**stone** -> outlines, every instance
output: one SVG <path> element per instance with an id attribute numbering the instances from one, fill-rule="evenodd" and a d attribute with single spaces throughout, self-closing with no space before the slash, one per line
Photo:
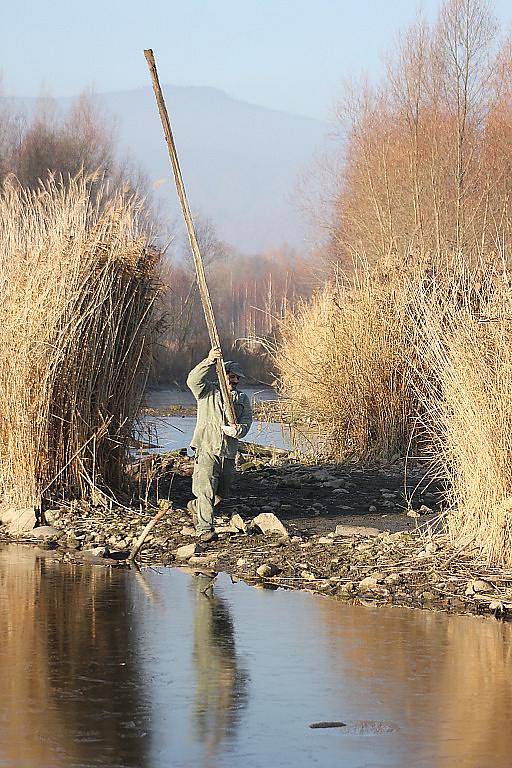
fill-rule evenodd
<path id="1" fill-rule="evenodd" d="M 196 546 L 195 542 L 190 544 L 184 545 L 177 548 L 174 553 L 176 557 L 176 559 L 181 560 L 187 560 L 193 556 L 196 552 Z"/>
<path id="2" fill-rule="evenodd" d="M 252 524 L 261 530 L 263 534 L 277 534 L 288 537 L 288 532 L 286 528 L 276 515 L 272 513 L 267 512 L 260 514 L 253 519 Z"/>
<path id="3" fill-rule="evenodd" d="M 417 518 L 421 517 L 420 513 L 418 511 L 411 509 L 407 511 L 407 516 L 413 518 L 417 519 Z"/>
<path id="4" fill-rule="evenodd" d="M 268 578 L 276 575 L 280 570 L 273 564 L 261 564 L 256 570 L 257 575 L 261 578 Z"/>
<path id="5" fill-rule="evenodd" d="M 378 584 L 379 579 L 374 576 L 370 576 L 363 578 L 359 583 L 357 588 L 361 591 L 373 591 L 377 589 L 379 585 Z"/>
<path id="6" fill-rule="evenodd" d="M 32 537 L 38 539 L 44 540 L 49 539 L 56 538 L 62 535 L 62 531 L 61 531 L 54 527 L 49 525 L 41 526 L 35 528 L 32 532 Z"/>
<path id="7" fill-rule="evenodd" d="M 429 507 L 424 504 L 423 504 L 419 507 L 418 511 L 420 515 L 433 514 L 434 514 L 434 511 Z"/>
<path id="8" fill-rule="evenodd" d="M 236 513 L 231 517 L 230 521 L 230 525 L 237 530 L 243 532 L 243 533 L 247 532 L 247 526 L 240 514 Z"/>
<path id="9" fill-rule="evenodd" d="M 105 558 L 109 556 L 109 549 L 103 546 L 96 547 L 82 550 L 82 556 L 86 558 Z"/>
<path id="10" fill-rule="evenodd" d="M 327 536 L 323 536 L 318 539 L 318 543 L 321 544 L 333 545 L 333 540 L 331 537 Z"/>
<path id="11" fill-rule="evenodd" d="M 377 513 L 377 507 L 374 505 L 370 505 L 368 509 L 368 512 L 372 514 Z"/>
<path id="12" fill-rule="evenodd" d="M 216 553 L 212 553 L 208 555 L 192 555 L 188 560 L 188 565 L 206 565 L 210 563 L 216 559 Z"/>
<path id="13" fill-rule="evenodd" d="M 501 601 L 496 599 L 489 602 L 488 606 L 489 610 L 493 612 L 498 616 L 502 616 L 505 612 L 506 608 L 505 604 Z"/>
<path id="14" fill-rule="evenodd" d="M 470 596 L 476 593 L 481 594 L 490 593 L 494 591 L 494 587 L 489 582 L 480 579 L 476 579 L 468 582 L 466 588 L 465 595 Z"/>
<path id="15" fill-rule="evenodd" d="M 370 527 L 361 526 L 357 526 L 337 525 L 335 531 L 335 536 L 347 536 L 345 537 L 355 536 L 374 537 L 378 536 L 381 532 L 379 529 Z"/>
<path id="16" fill-rule="evenodd" d="M 60 517 L 60 509 L 49 509 L 44 511 L 44 519 L 47 525 L 54 526 Z"/>
<path id="17" fill-rule="evenodd" d="M 323 483 L 324 487 L 335 489 L 339 489 L 343 487 L 345 483 L 344 482 L 343 480 L 337 479 L 333 479 Z"/>
<path id="18" fill-rule="evenodd" d="M 190 526 L 184 526 L 181 530 L 181 535 L 186 536 L 194 536 L 196 535 L 196 531 L 194 527 Z"/>
<path id="19" fill-rule="evenodd" d="M 340 585 L 337 591 L 338 594 L 343 596 L 344 595 L 350 595 L 354 593 L 355 591 L 355 587 L 354 582 L 350 581 L 344 584 Z"/>
<path id="20" fill-rule="evenodd" d="M 331 476 L 329 472 L 325 470 L 319 470 L 311 474 L 311 478 L 317 481 L 321 482 L 325 482 L 329 480 L 330 480 Z"/>
<path id="21" fill-rule="evenodd" d="M 305 580 L 310 581 L 316 580 L 316 578 L 315 574 L 307 570 L 303 570 L 300 574 L 301 578 Z"/>
<path id="22" fill-rule="evenodd" d="M 219 534 L 233 534 L 238 533 L 238 529 L 233 526 L 229 525 L 218 525 L 220 526 L 215 526 L 215 532 Z"/>
<path id="23" fill-rule="evenodd" d="M 245 565 L 247 561 L 246 560 L 245 558 L 239 558 L 237 561 L 236 565 L 239 567 L 241 567 Z"/>
<path id="24" fill-rule="evenodd" d="M 32 507 L 21 508 L 3 502 L 0 506 L 0 521 L 5 527 L 8 533 L 15 536 L 20 536 L 24 534 L 31 534 L 36 521 L 35 512 Z"/>

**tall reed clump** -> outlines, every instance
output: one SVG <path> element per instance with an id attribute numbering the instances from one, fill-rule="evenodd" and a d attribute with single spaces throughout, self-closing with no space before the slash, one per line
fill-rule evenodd
<path id="1" fill-rule="evenodd" d="M 3 396 L 0 411 L 0 490 L 4 505 L 37 508 L 45 496 L 86 496 L 93 487 L 120 488 L 132 427 L 138 410 L 149 365 L 153 324 L 152 309 L 156 294 L 155 270 L 156 256 L 148 246 L 141 201 L 122 192 L 110 195 L 106 187 L 90 178 L 77 177 L 64 185 L 53 179 L 33 193 L 23 188 L 15 180 L 6 180 L 0 194 L 0 390 Z"/>
<path id="2" fill-rule="evenodd" d="M 434 460 L 441 477 L 447 481 L 449 506 L 446 524 L 454 542 L 462 547 L 475 546 L 490 563 L 512 565 L 512 280 L 505 269 L 460 266 L 452 275 L 452 282 L 448 285 L 435 278 L 417 306 L 417 356 L 423 360 L 421 396 L 424 407 L 424 422 L 431 439 Z"/>
<path id="3" fill-rule="evenodd" d="M 286 317 L 280 325 L 280 343 L 275 359 L 282 391 L 296 417 L 314 423 L 326 439 L 329 453 L 338 460 L 348 459 L 389 461 L 397 455 L 404 455 L 408 444 L 416 402 L 411 383 L 411 371 L 404 358 L 404 347 L 408 334 L 410 296 L 399 282 L 393 284 L 362 263 L 351 279 L 338 280 L 314 296 L 311 302 L 301 304 L 296 312 Z"/>

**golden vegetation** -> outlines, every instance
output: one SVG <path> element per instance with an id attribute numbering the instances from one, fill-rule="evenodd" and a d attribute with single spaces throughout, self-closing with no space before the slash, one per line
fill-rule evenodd
<path id="1" fill-rule="evenodd" d="M 339 272 L 339 264 L 351 276 L 343 281 L 333 277 L 331 285 L 282 324 L 282 346 L 277 357 L 283 389 L 301 415 L 328 430 L 334 455 L 386 460 L 409 449 L 413 439 L 431 457 L 449 488 L 448 530 L 461 545 L 476 545 L 490 561 L 512 563 L 512 474 L 510 469 L 512 412 L 512 307 L 510 274 L 512 129 L 512 42 L 498 40 L 494 22 L 482 0 L 446 0 L 433 27 L 420 20 L 402 38 L 381 87 L 372 90 L 368 86 L 352 89 L 340 112 L 344 134 L 343 167 L 332 199 L 327 256 Z"/>
<path id="2" fill-rule="evenodd" d="M 417 340 L 416 345 L 423 362 L 422 382 L 423 422 L 434 448 L 438 470 L 448 482 L 449 513 L 447 517 L 448 531 L 464 546 L 476 544 L 490 562 L 512 563 L 512 282 L 506 270 L 487 265 L 482 270 L 468 270 L 460 263 L 453 271 L 453 280 L 449 286 L 432 282 L 429 296 L 423 296 L 418 306 Z"/>
<path id="3" fill-rule="evenodd" d="M 109 197 L 107 188 L 90 178 L 78 177 L 65 185 L 52 179 L 31 192 L 8 177 L 0 194 L 0 389 L 3 398 L 0 413 L 0 490 L 4 502 L 23 507 L 38 507 L 45 495 L 63 493 L 85 496 L 93 486 L 120 487 L 132 428 L 139 407 L 149 363 L 153 304 L 156 290 L 154 280 L 155 256 L 151 253 L 141 217 L 140 202 L 120 192 Z"/>
<path id="4" fill-rule="evenodd" d="M 410 419 L 414 402 L 410 372 L 403 360 L 403 347 L 408 319 L 405 294 L 387 285 L 379 285 L 376 277 L 363 265 L 353 278 L 339 279 L 314 297 L 310 303 L 303 303 L 294 315 L 290 315 L 280 324 L 281 342 L 277 360 L 283 389 L 297 416 L 304 415 L 328 437 L 331 450 L 338 460 L 354 457 L 361 460 L 376 459 L 388 461 L 402 453 L 411 429 Z"/>

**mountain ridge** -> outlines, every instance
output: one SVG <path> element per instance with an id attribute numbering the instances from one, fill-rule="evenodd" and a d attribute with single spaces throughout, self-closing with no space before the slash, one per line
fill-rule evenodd
<path id="1" fill-rule="evenodd" d="M 191 208 L 195 214 L 212 221 L 220 239 L 247 253 L 275 248 L 286 244 L 304 251 L 307 227 L 293 199 L 300 179 L 310 166 L 315 156 L 323 150 L 329 130 L 328 124 L 313 118 L 254 104 L 233 97 L 223 90 L 208 86 L 179 86 L 166 84 L 163 88 Z M 158 208 L 168 225 L 181 219 L 162 129 L 152 89 L 148 85 L 130 89 L 92 94 L 98 108 L 114 118 L 118 134 L 120 155 L 128 153 L 148 176 Z M 37 104 L 37 97 L 8 98 L 31 111 Z M 62 109 L 68 109 L 74 97 L 55 99 Z"/>

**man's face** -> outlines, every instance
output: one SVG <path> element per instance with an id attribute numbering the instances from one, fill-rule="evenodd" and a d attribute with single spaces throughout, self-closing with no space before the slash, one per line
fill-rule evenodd
<path id="1" fill-rule="evenodd" d="M 238 385 L 239 381 L 239 377 L 237 374 L 233 373 L 228 373 L 228 377 L 229 387 L 231 391 L 235 390 Z"/>

